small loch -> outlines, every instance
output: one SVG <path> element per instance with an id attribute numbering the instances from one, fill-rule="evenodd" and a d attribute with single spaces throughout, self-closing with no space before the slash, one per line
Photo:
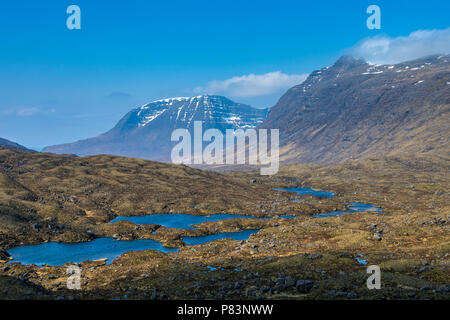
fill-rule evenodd
<path id="1" fill-rule="evenodd" d="M 347 208 L 350 210 L 342 211 L 335 211 L 324 213 L 316 214 L 312 216 L 318 218 L 322 217 L 326 217 L 337 216 L 337 215 L 353 213 L 360 212 L 367 212 L 365 211 L 380 213 L 382 212 L 382 208 L 376 207 L 371 204 L 356 202 L 350 202 L 350 206 Z"/>
<path id="2" fill-rule="evenodd" d="M 196 229 L 193 225 L 200 224 L 206 222 L 212 222 L 238 218 L 257 219 L 271 219 L 269 218 L 262 218 L 246 215 L 224 214 L 216 214 L 204 216 L 184 214 L 177 214 L 169 213 L 167 214 L 155 214 L 142 216 L 126 217 L 118 217 L 110 221 L 110 223 L 114 223 L 118 221 L 125 220 L 138 224 L 155 224 L 163 226 L 168 228 L 185 229 Z"/>
<path id="3" fill-rule="evenodd" d="M 141 239 L 128 241 L 120 241 L 113 238 L 99 238 L 91 241 L 71 244 L 63 243 L 51 242 L 35 245 L 29 245 L 19 246 L 8 250 L 8 253 L 15 259 L 10 262 L 20 262 L 25 265 L 34 264 L 38 266 L 48 265 L 53 266 L 61 266 L 68 262 L 77 263 L 89 260 L 107 259 L 106 264 L 110 264 L 123 253 L 131 251 L 156 250 L 164 253 L 171 252 L 178 252 L 178 248 L 165 248 L 162 243 L 154 240 Z M 258 229 L 252 229 L 239 232 L 222 233 L 193 237 L 183 237 L 183 241 L 188 245 L 201 245 L 216 240 L 223 239 L 246 240 L 253 234 L 259 231 Z"/>
<path id="4" fill-rule="evenodd" d="M 361 254 L 359 254 L 358 257 L 355 258 L 358 263 L 358 264 L 362 265 L 366 265 L 368 264 L 367 260 L 363 259 L 363 255 Z"/>
<path id="5" fill-rule="evenodd" d="M 32 264 L 40 266 L 44 265 L 59 266 L 68 262 L 77 263 L 88 260 L 109 259 L 105 262 L 109 264 L 123 253 L 130 251 L 139 251 L 152 249 L 164 252 L 176 252 L 177 248 L 164 248 L 160 242 L 153 240 L 142 239 L 130 241 L 119 241 L 112 238 L 98 238 L 91 241 L 78 243 L 63 243 L 51 242 L 34 245 L 29 245 L 19 246 L 8 250 L 8 253 L 15 259 L 10 262 L 20 262 L 25 265 Z"/>
<path id="6" fill-rule="evenodd" d="M 177 252 L 178 248 L 164 248 L 162 243 L 154 240 L 141 239 L 129 241 L 120 241 L 113 238 L 99 238 L 88 242 L 76 243 L 71 244 L 51 242 L 35 245 L 29 245 L 19 246 L 8 250 L 9 254 L 15 259 L 11 262 L 20 262 L 25 265 L 32 264 L 40 266 L 44 265 L 59 266 L 69 262 L 77 263 L 89 260 L 107 259 L 106 263 L 109 264 L 123 253 L 131 251 L 156 250 L 162 252 Z M 127 217 L 117 217 L 109 222 L 113 223 L 123 220 L 127 220 L 137 224 L 157 224 L 168 228 L 185 229 L 196 229 L 195 225 L 207 222 L 238 218 L 255 219 L 272 219 L 268 217 L 262 218 L 248 215 L 218 214 L 203 216 L 171 213 L 167 214 L 155 214 L 143 216 Z M 193 237 L 183 236 L 183 241 L 188 245 L 199 245 L 222 239 L 247 240 L 252 234 L 257 233 L 259 229 L 252 229 L 238 232 L 222 233 Z M 347 211 L 336 211 L 314 215 L 313 217 L 319 218 L 366 211 L 381 212 L 381 208 L 375 207 L 371 204 L 356 202 L 351 202 Z M 315 190 L 310 188 L 277 188 L 276 191 L 283 191 L 294 192 L 298 195 L 311 195 L 326 198 L 331 198 L 336 194 L 332 192 Z M 279 218 L 295 218 L 295 216 L 282 216 Z"/>
<path id="7" fill-rule="evenodd" d="M 337 216 L 343 214 L 362 212 L 370 211 L 371 212 L 382 213 L 382 208 L 376 207 L 372 204 L 359 202 L 349 202 L 348 210 L 342 211 L 335 211 L 317 214 L 312 216 L 316 218 Z M 274 190 L 279 191 L 294 192 L 298 195 L 312 195 L 318 197 L 330 198 L 334 197 L 335 193 L 334 192 L 314 190 L 315 189 L 301 187 L 303 188 L 274 188 Z M 294 202 L 298 202 L 298 200 L 294 200 Z"/>
<path id="8" fill-rule="evenodd" d="M 253 234 L 259 231 L 258 229 L 251 229 L 249 230 L 245 230 L 240 232 L 224 233 L 213 234 L 204 236 L 196 237 L 183 237 L 183 242 L 184 242 L 188 245 L 198 245 L 207 243 L 216 240 L 223 239 L 246 240 Z"/>
<path id="9" fill-rule="evenodd" d="M 294 192 L 298 195 L 312 195 L 318 197 L 330 198 L 334 197 L 335 193 L 333 192 L 316 190 L 308 187 L 301 187 L 297 188 L 274 188 L 273 190 L 279 191 Z"/>

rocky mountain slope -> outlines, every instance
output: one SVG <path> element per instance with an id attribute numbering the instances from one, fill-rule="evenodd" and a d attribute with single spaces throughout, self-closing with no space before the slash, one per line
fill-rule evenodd
<path id="1" fill-rule="evenodd" d="M 194 121 L 203 121 L 203 130 L 210 128 L 215 128 L 224 132 L 225 129 L 250 128 L 255 127 L 263 121 L 267 113 L 267 109 L 256 109 L 246 105 L 237 103 L 221 96 L 201 95 L 203 96 L 173 98 L 158 100 L 132 110 L 120 120 L 113 129 L 97 137 L 66 144 L 48 147 L 42 151 L 47 152 L 83 155 L 106 154 L 117 155 L 162 161 L 170 161 L 170 153 L 172 148 L 177 142 L 171 142 L 171 133 L 178 128 L 185 128 L 192 132 Z"/>
<path id="2" fill-rule="evenodd" d="M 6 139 L 0 138 L 0 148 L 6 148 L 15 150 L 19 150 L 33 153 L 36 151 L 32 150 L 31 150 L 17 143 L 10 141 Z"/>
<path id="3" fill-rule="evenodd" d="M 280 128 L 281 161 L 290 162 L 334 163 L 353 158 L 365 158 L 373 156 L 394 156 L 404 154 L 449 156 L 450 146 L 449 138 L 450 134 L 450 55 L 445 56 L 433 56 L 394 65 L 370 65 L 364 61 L 345 56 L 341 58 L 332 66 L 311 73 L 306 81 L 288 90 L 271 110 L 260 128 Z"/>

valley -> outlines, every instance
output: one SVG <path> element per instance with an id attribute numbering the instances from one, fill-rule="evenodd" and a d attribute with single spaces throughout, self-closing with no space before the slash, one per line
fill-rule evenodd
<path id="1" fill-rule="evenodd" d="M 427 57 L 394 65 L 372 65 L 345 55 L 332 65 L 313 72 L 304 82 L 288 90 L 269 111 L 237 103 L 221 96 L 208 95 L 161 99 L 131 110 L 113 129 L 98 137 L 47 148 L 40 154 L 4 139 L 0 147 L 0 299 L 150 299 L 154 300 L 203 299 L 450 299 L 450 192 L 450 165 L 448 116 L 450 101 L 449 55 Z M 170 139 L 172 131 L 183 128 L 190 134 L 198 120 L 207 129 L 279 129 L 280 155 L 277 174 L 261 175 L 258 165 L 201 165 L 197 167 L 167 163 L 172 145 Z M 74 264 L 81 269 L 80 290 L 68 289 L 67 267 Z M 381 269 L 381 289 L 369 289 L 367 267 L 375 265 Z"/>
<path id="2" fill-rule="evenodd" d="M 326 310 L 362 318 L 369 312 L 380 317 L 386 304 L 405 312 L 446 310 L 450 299 L 450 32 L 449 19 L 450 1 L 381 1 L 373 5 L 356 1 L 98 1 L 67 5 L 58 1 L 3 1 L 0 20 L 3 33 L 0 54 L 0 302 L 15 313 L 46 310 L 46 314 L 93 316 L 91 305 L 105 318 L 105 311 L 141 313 L 148 317 L 178 318 L 301 318 L 309 309 L 315 314 Z M 57 312 L 52 305 L 64 307 L 63 313 Z"/>
<path id="3" fill-rule="evenodd" d="M 21 244 L 35 244 L 56 241 L 71 243 L 109 237 L 120 241 L 146 239 L 161 241 L 166 248 L 177 248 L 176 252 L 162 252 L 151 250 L 126 252 L 113 261 L 100 260 L 80 262 L 82 269 L 82 290 L 67 290 L 66 266 L 45 266 L 25 265 L 4 259 L 0 267 L 1 294 L 4 299 L 23 297 L 43 299 L 257 299 L 381 299 L 448 299 L 449 268 L 449 226 L 448 159 L 440 158 L 401 159 L 395 158 L 356 160 L 336 165 L 283 165 L 275 176 L 260 176 L 257 171 L 218 173 L 202 171 L 179 165 L 166 165 L 149 161 L 108 156 L 73 157 L 44 154 L 29 154 L 5 149 L 0 152 L 2 167 L 2 209 L 1 239 L 2 252 Z M 201 216 L 219 213 L 229 213 L 271 218 L 267 219 L 238 218 L 204 222 L 191 229 L 170 228 L 155 224 L 138 224 L 122 219 L 110 224 L 114 217 L 140 216 L 152 213 L 184 212 Z M 258 229 L 245 240 L 222 239 L 195 245 L 185 245 L 183 238 L 202 236 Z M 382 208 L 382 212 L 370 211 L 315 218 L 313 214 L 346 210 L 349 202 L 366 202 Z M 361 261 L 380 266 L 382 271 L 382 290 L 366 289 L 366 267 Z M 272 189 L 306 187 L 335 192 L 334 197 L 318 197 L 306 194 L 299 196 L 292 192 L 277 191 Z M 140 206 L 132 210 L 122 201 L 136 194 L 133 188 L 149 192 L 138 201 L 133 201 Z M 184 194 L 183 201 L 175 202 L 174 194 Z M 184 181 L 173 185 L 169 183 L 175 177 Z M 132 183 L 139 176 L 139 186 Z M 126 189 L 119 187 L 127 180 Z M 76 171 L 78 179 L 71 178 Z"/>

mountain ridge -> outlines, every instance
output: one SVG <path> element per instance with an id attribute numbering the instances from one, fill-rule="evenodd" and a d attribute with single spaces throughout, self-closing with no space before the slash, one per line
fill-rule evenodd
<path id="1" fill-rule="evenodd" d="M 450 55 L 437 55 L 397 64 L 387 65 L 374 65 L 348 56 L 342 57 L 332 66 L 315 71 L 302 83 L 289 89 L 270 110 L 266 119 L 258 128 L 280 128 L 280 154 L 282 162 L 338 163 L 343 160 L 376 156 L 393 156 L 401 154 L 436 154 L 448 156 L 450 148 L 448 138 L 450 130 L 448 124 L 450 104 Z"/>
<path id="2" fill-rule="evenodd" d="M 214 128 L 224 131 L 226 129 L 253 128 L 263 121 L 267 113 L 267 109 L 257 109 L 244 104 L 237 103 L 225 97 L 212 95 L 202 95 L 193 97 L 179 97 L 156 100 L 131 110 L 109 131 L 96 137 L 82 140 L 72 143 L 46 147 L 42 152 L 67 153 L 81 155 L 109 154 L 140 158 L 159 161 L 170 161 L 170 152 L 175 142 L 170 141 L 171 134 L 175 129 L 182 128 L 192 131 L 194 121 L 202 121 L 204 130 Z"/>
<path id="3" fill-rule="evenodd" d="M 2 138 L 0 138 L 0 148 L 7 148 L 9 149 L 22 151 L 30 153 L 34 153 L 37 151 L 29 149 L 15 142 Z"/>

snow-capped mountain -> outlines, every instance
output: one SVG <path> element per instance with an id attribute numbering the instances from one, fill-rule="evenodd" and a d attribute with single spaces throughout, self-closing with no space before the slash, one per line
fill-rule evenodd
<path id="1" fill-rule="evenodd" d="M 382 65 L 375 65 L 347 56 L 341 57 L 334 65 L 312 72 L 304 82 L 288 90 L 270 110 L 267 117 L 259 128 L 280 128 L 280 155 L 284 162 L 334 163 L 351 159 L 390 156 L 448 155 L 450 148 L 449 132 L 450 98 L 450 55 L 436 55 L 396 64 Z"/>
<path id="2" fill-rule="evenodd" d="M 134 111 L 138 120 L 138 127 L 144 127 L 149 125 L 156 120 L 168 121 L 172 124 L 173 128 L 185 128 L 190 129 L 193 125 L 193 121 L 203 121 L 204 126 L 213 125 L 211 126 L 218 129 L 235 128 L 254 128 L 264 120 L 267 112 L 267 109 L 255 109 L 247 105 L 236 103 L 224 97 L 220 96 L 201 95 L 194 97 L 180 97 L 157 100 L 136 109 Z"/>
<path id="3" fill-rule="evenodd" d="M 80 155 L 109 154 L 163 161 L 169 161 L 171 149 L 177 143 L 171 141 L 171 134 L 174 129 L 183 128 L 193 130 L 194 121 L 202 121 L 204 130 L 211 128 L 215 128 L 224 132 L 225 129 L 253 128 L 261 124 L 267 115 L 268 109 L 257 109 L 250 106 L 234 102 L 222 96 L 201 95 L 193 97 L 180 97 L 157 100 L 132 110 L 121 119 L 114 128 L 100 136 L 72 143 L 47 147 L 42 151 L 57 153 L 68 153 Z"/>

